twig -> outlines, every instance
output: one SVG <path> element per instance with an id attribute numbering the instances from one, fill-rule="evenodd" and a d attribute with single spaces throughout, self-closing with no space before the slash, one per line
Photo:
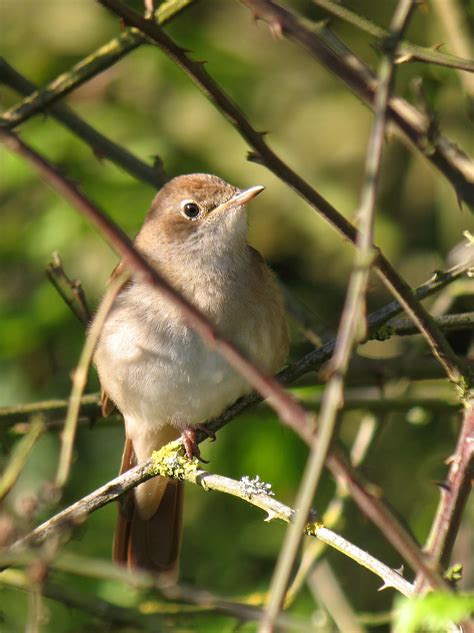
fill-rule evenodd
<path id="1" fill-rule="evenodd" d="M 64 586 L 56 585 L 50 582 L 46 582 L 42 589 L 44 597 L 60 602 L 70 608 L 77 609 L 87 614 L 105 621 L 109 624 L 122 627 L 126 626 L 141 630 L 153 632 L 164 630 L 163 616 L 149 615 L 143 615 L 130 608 L 120 607 L 95 595 L 89 596 L 70 589 Z M 0 583 L 4 585 L 17 588 L 32 593 L 31 584 L 25 574 L 15 570 L 5 570 L 0 575 Z"/>
<path id="2" fill-rule="evenodd" d="M 64 486 L 69 476 L 72 459 L 74 442 L 83 392 L 87 383 L 88 371 L 101 330 L 118 292 L 128 276 L 127 274 L 122 274 L 112 280 L 85 340 L 77 367 L 74 372 L 73 379 L 73 384 L 69 400 L 69 405 L 62 435 L 62 442 L 55 482 L 56 487 L 60 489 Z"/>
<path id="3" fill-rule="evenodd" d="M 65 553 L 54 558 L 49 565 L 51 569 L 57 571 L 78 576 L 110 581 L 127 585 L 135 590 L 160 592 L 168 601 L 180 602 L 179 608 L 181 613 L 189 613 L 194 616 L 198 613 L 204 613 L 217 612 L 224 615 L 233 617 L 241 621 L 252 621 L 259 620 L 262 614 L 262 610 L 252 604 L 223 598 L 208 591 L 189 585 L 179 584 L 172 586 L 163 586 L 157 576 L 139 569 L 130 570 L 106 560 Z M 285 614 L 281 614 L 278 624 L 282 629 L 288 629 L 296 633 L 308 633 L 308 623 L 306 619 Z M 35 560 L 36 552 L 26 551 L 10 562 L 21 565 L 30 563 Z M 159 601 L 160 613 L 174 615 L 176 611 L 176 605 Z M 183 607 L 183 602 L 192 605 L 197 605 L 193 609 Z"/>
<path id="4" fill-rule="evenodd" d="M 25 121 L 32 116 L 44 111 L 51 105 L 93 77 L 104 71 L 120 59 L 144 43 L 146 39 L 139 33 L 127 28 L 121 35 L 104 45 L 77 64 L 69 71 L 60 75 L 42 89 L 36 91 L 25 99 L 18 105 L 3 113 L 0 119 L 0 125 L 12 129 Z M 196 0 L 167 0 L 160 5 L 155 18 L 160 24 L 164 24 L 173 18 L 190 5 Z"/>
<path id="5" fill-rule="evenodd" d="M 330 564 L 327 559 L 320 560 L 308 579 L 308 585 L 313 596 L 322 604 L 336 624 L 338 631 L 350 633 L 364 633 L 365 630 L 361 624 L 357 621 L 357 617 L 350 604 Z"/>
<path id="6" fill-rule="evenodd" d="M 314 565 L 326 548 L 325 544 L 319 541 L 309 543 L 305 550 L 292 582 L 286 593 L 284 605 L 285 609 L 293 603 L 304 584 Z M 356 468 L 362 463 L 365 458 L 375 433 L 376 427 L 375 417 L 368 415 L 362 421 L 351 449 L 350 460 L 351 465 Z M 341 479 L 337 483 L 335 494 L 325 510 L 322 521 L 325 526 L 334 529 L 339 525 L 346 503 L 349 498 L 349 492 L 347 487 Z"/>
<path id="7" fill-rule="evenodd" d="M 48 265 L 46 269 L 46 273 L 50 281 L 77 319 L 86 327 L 89 323 L 91 318 L 91 314 L 81 282 L 78 280 L 71 280 L 64 271 L 63 264 L 58 252 L 54 252 L 52 256 L 52 260 Z"/>
<path id="8" fill-rule="evenodd" d="M 330 362 L 330 378 L 323 395 L 317 432 L 312 442 L 311 449 L 295 502 L 297 513 L 294 523 L 288 529 L 271 582 L 265 617 L 259 629 L 260 633 L 272 633 L 275 628 L 276 617 L 281 609 L 300 542 L 301 531 L 316 493 L 335 432 L 338 412 L 343 403 L 344 380 L 354 345 L 366 336 L 365 311 L 366 294 L 371 266 L 374 259 L 373 240 L 376 195 L 380 174 L 387 116 L 386 112 L 394 73 L 394 59 L 398 45 L 414 8 L 413 0 L 399 0 L 391 24 L 392 47 L 380 65 L 377 93 L 375 99 L 375 118 L 368 146 L 364 181 L 359 212 L 360 224 L 356 239 L 357 249 L 336 341 L 335 350 Z"/>
<path id="9" fill-rule="evenodd" d="M 58 419 L 63 418 L 67 410 L 68 404 L 68 399 L 53 399 L 39 402 L 15 405 L 0 408 L 0 421 L 7 421 L 13 423 L 26 420 L 35 415 L 39 414 L 43 415 L 45 419 Z M 98 394 L 89 394 L 81 397 L 81 402 L 80 415 L 87 416 L 93 420 L 100 416 L 100 399 Z"/>
<path id="10" fill-rule="evenodd" d="M 28 615 L 25 629 L 25 633 L 39 633 L 42 619 L 42 598 L 41 589 L 38 583 L 33 584 L 28 597 Z"/>
<path id="11" fill-rule="evenodd" d="M 177 477 L 186 481 L 199 485 L 206 490 L 214 490 L 237 497 L 248 503 L 264 510 L 267 514 L 267 520 L 279 519 L 287 523 L 294 520 L 294 510 L 278 501 L 268 493 L 267 489 L 260 491 L 263 487 L 243 480 L 239 481 L 226 477 L 209 473 L 199 468 L 197 460 L 191 462 L 176 452 L 183 446 L 178 442 L 173 442 L 154 454 L 152 458 L 119 476 L 54 516 L 14 544 L 0 559 L 2 566 L 8 566 L 23 549 L 39 545 L 58 532 L 62 532 L 65 526 L 72 526 L 82 521 L 92 512 L 117 499 L 120 495 L 157 474 Z M 316 537 L 382 578 L 385 586 L 391 586 L 404 595 L 412 595 L 414 587 L 399 574 L 353 544 L 316 521 L 310 521 L 305 529 L 307 535 Z"/>
<path id="12" fill-rule="evenodd" d="M 399 45 L 395 63 L 420 62 L 424 62 L 453 68 L 469 72 L 474 72 L 474 62 L 465 55 L 465 50 L 458 52 L 467 58 L 464 58 L 442 52 L 435 47 L 425 47 L 414 44 L 403 39 Z M 347 7 L 332 0 L 313 0 L 314 4 L 331 14 L 369 34 L 381 41 L 375 44 L 380 47 L 383 40 L 389 36 L 389 32 L 375 23 L 352 10 Z"/>
<path id="13" fill-rule="evenodd" d="M 18 443 L 14 448 L 7 464 L 0 477 L 0 501 L 6 496 L 15 484 L 34 446 L 46 427 L 45 426 L 43 418 L 40 414 L 36 413 L 33 419 L 28 432 Z"/>
<path id="14" fill-rule="evenodd" d="M 474 400 L 470 400 L 465 409 L 462 424 L 455 452 L 446 462 L 450 466 L 447 478 L 440 486 L 441 498 L 425 549 L 434 568 L 443 570 L 447 567 L 461 522 L 464 507 L 471 492 L 474 475 Z M 417 583 L 419 591 L 426 589 L 426 585 L 421 574 L 417 579 Z"/>
<path id="15" fill-rule="evenodd" d="M 69 108 L 62 104 L 54 104 L 47 110 L 50 114 L 83 141 L 89 145 L 96 156 L 100 159 L 108 159 L 136 178 L 156 189 L 161 187 L 165 181 L 164 175 L 159 167 L 152 166 L 142 161 L 126 149 L 115 143 L 99 132 L 82 119 Z M 5 59 L 0 57 L 0 81 L 24 95 L 30 95 L 38 91 L 37 87 L 7 63 Z M 160 164 L 157 158 L 154 163 Z"/>
<path id="16" fill-rule="evenodd" d="M 463 14 L 461 7 L 457 0 L 452 0 L 448 3 L 433 3 L 433 11 L 437 13 L 442 27 L 448 38 L 449 44 L 457 55 L 469 57 L 472 53 L 472 39 L 470 36 L 469 29 L 466 24 L 468 20 L 467 15 Z M 466 92 L 472 97 L 474 97 L 474 77 L 459 72 L 459 78 Z"/>
<path id="17" fill-rule="evenodd" d="M 407 397 L 385 397 L 381 399 L 378 395 L 356 388 L 345 393 L 344 400 L 344 412 L 358 410 L 364 410 L 373 412 L 398 411 L 406 411 L 414 408 L 428 411 L 445 410 L 459 411 L 462 405 L 457 401 L 444 395 L 440 396 L 414 395 Z M 43 412 L 46 430 L 61 430 L 64 426 L 64 419 L 68 406 L 68 400 L 48 400 L 9 407 L 0 407 L 0 430 L 4 432 L 8 427 L 12 433 L 23 434 L 29 431 L 32 423 L 28 421 L 29 417 L 38 412 Z M 81 403 L 79 413 L 79 423 L 90 427 L 93 422 L 100 421 L 101 426 L 109 423 L 124 422 L 119 414 L 101 418 L 100 394 L 87 394 L 81 398 Z M 320 393 L 307 394 L 305 387 L 303 391 L 297 389 L 291 392 L 309 409 L 319 409 L 322 397 Z"/>
<path id="18" fill-rule="evenodd" d="M 464 313 L 444 315 L 437 318 L 436 321 L 437 325 L 445 332 L 461 330 L 472 330 L 474 327 L 474 312 L 464 312 Z M 401 336 L 419 334 L 419 332 L 412 322 L 406 319 L 398 319 L 389 323 L 385 326 L 387 330 L 387 334 Z M 373 338 L 379 338 L 385 335 L 381 332 L 376 332 Z"/>
<path id="19" fill-rule="evenodd" d="M 269 0 L 240 0 L 252 10 L 254 16 L 267 22 L 272 30 L 293 40 L 302 46 L 321 63 L 342 80 L 369 106 L 373 106 L 376 89 L 376 78 L 370 69 L 334 36 L 325 25 L 313 25 L 309 28 L 293 13 L 274 2 Z M 390 118 L 421 153 L 438 168 L 453 186 L 459 198 L 474 207 L 474 164 L 470 158 L 453 143 L 439 132 L 435 122 L 402 99 L 394 96 L 389 102 L 388 113 Z M 264 156 L 265 165 L 269 166 Z M 337 42 L 339 50 L 335 50 Z"/>
<path id="20" fill-rule="evenodd" d="M 255 130 L 232 101 L 205 70 L 203 63 L 194 61 L 155 23 L 145 19 L 116 0 L 97 0 L 128 23 L 140 29 L 151 39 L 189 76 L 205 95 L 232 124 L 255 150 L 258 159 L 304 198 L 354 245 L 356 241 L 356 229 L 336 209 L 277 157 L 265 142 L 264 135 Z M 407 313 L 417 325 L 429 344 L 434 355 L 443 366 L 450 380 L 458 386 L 462 396 L 466 388 L 462 365 L 444 336 L 426 311 L 413 296 L 412 290 L 374 244 L 373 249 L 375 255 L 373 265 L 392 294 L 400 301 Z M 266 11 L 276 11 L 274 3 L 263 0 L 245 0 L 255 9 L 256 5 L 265 7 Z M 271 20 L 283 29 L 284 25 L 278 12 Z M 294 18 L 288 11 L 282 14 Z"/>

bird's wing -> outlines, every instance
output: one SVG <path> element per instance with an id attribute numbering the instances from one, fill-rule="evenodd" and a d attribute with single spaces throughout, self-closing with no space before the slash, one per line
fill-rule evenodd
<path id="1" fill-rule="evenodd" d="M 101 388 L 100 403 L 102 416 L 107 417 L 113 413 L 116 408 L 115 403 L 110 398 L 108 394 L 103 387 Z M 116 279 L 125 273 L 127 269 L 123 259 L 114 268 L 106 284 L 108 287 Z M 117 289 L 117 295 L 121 292 L 130 281 L 130 278 L 124 278 L 123 284 Z"/>

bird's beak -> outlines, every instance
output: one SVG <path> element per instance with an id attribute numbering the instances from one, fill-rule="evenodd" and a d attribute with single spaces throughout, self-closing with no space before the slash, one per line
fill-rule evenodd
<path id="1" fill-rule="evenodd" d="M 242 190 L 233 195 L 230 199 L 216 208 L 215 211 L 222 211 L 229 210 L 236 207 L 245 205 L 249 202 L 256 196 L 263 191 L 265 187 L 260 185 L 257 185 L 244 190 Z"/>

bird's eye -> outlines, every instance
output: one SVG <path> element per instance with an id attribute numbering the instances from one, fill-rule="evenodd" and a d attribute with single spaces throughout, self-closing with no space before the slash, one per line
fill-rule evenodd
<path id="1" fill-rule="evenodd" d="M 194 220 L 198 217 L 200 213 L 200 208 L 195 202 L 189 201 L 182 204 L 182 211 L 185 216 L 189 219 Z"/>

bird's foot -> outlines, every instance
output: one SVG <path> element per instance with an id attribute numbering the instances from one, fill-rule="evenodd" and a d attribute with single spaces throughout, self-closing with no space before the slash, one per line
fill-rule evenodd
<path id="1" fill-rule="evenodd" d="M 190 460 L 195 458 L 204 463 L 209 463 L 208 461 L 202 458 L 196 436 L 196 431 L 199 425 L 196 427 L 187 427 L 182 431 L 181 435 L 181 439 L 184 445 L 186 455 Z"/>
<path id="2" fill-rule="evenodd" d="M 186 455 L 190 460 L 194 457 L 204 463 L 209 463 L 208 461 L 202 458 L 196 436 L 198 430 L 202 432 L 212 441 L 216 441 L 216 435 L 213 431 L 209 429 L 203 424 L 197 424 L 190 427 L 186 427 L 181 434 L 181 438 L 185 448 Z"/>

